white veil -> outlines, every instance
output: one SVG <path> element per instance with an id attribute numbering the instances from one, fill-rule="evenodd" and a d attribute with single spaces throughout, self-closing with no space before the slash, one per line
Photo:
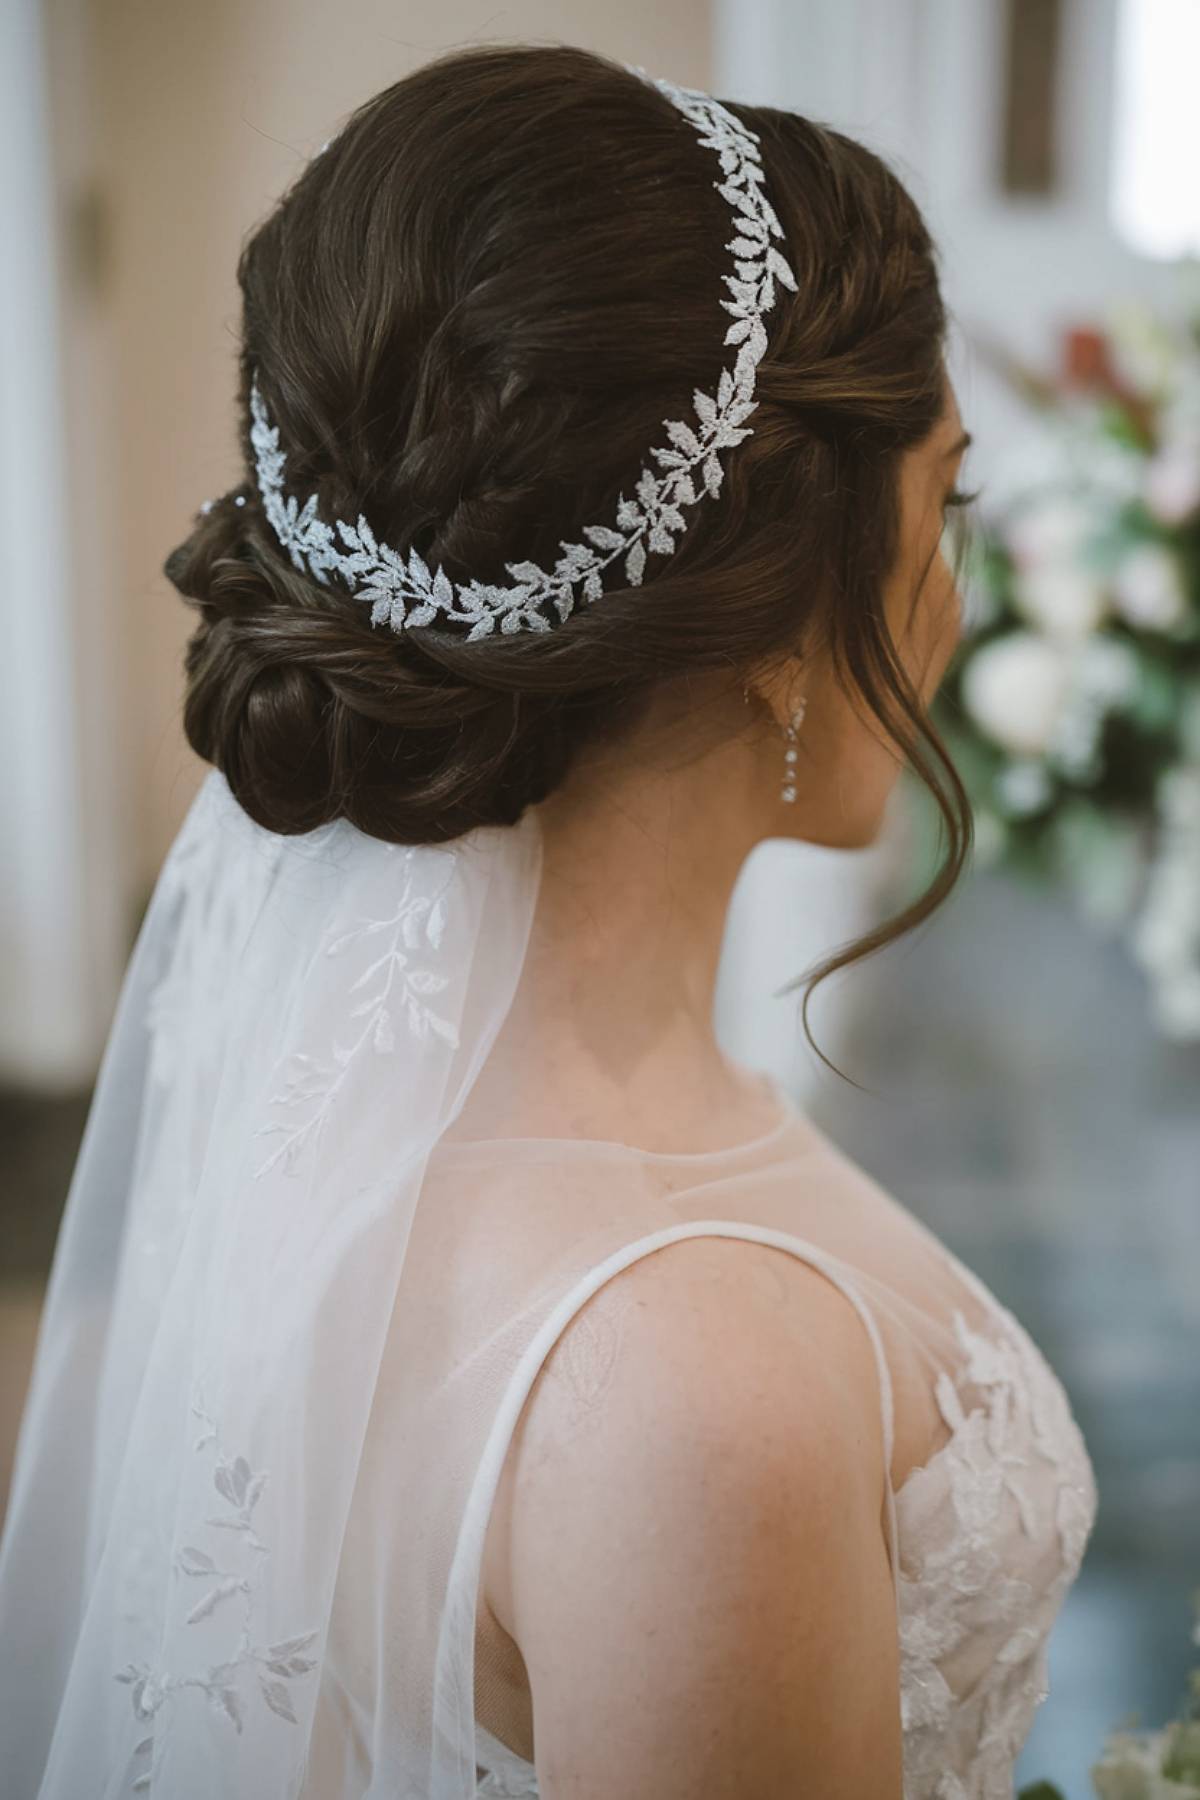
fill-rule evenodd
<path id="1" fill-rule="evenodd" d="M 162 867 L 123 985 L 72 1182 L 44 1310 L 0 1554 L 0 1758 L 8 1800 L 105 1800 L 146 1791 L 182 1800 L 263 1800 L 302 1792 L 329 1643 L 335 1586 L 384 1348 L 429 1150 L 462 1104 L 508 1008 L 523 962 L 540 873 L 540 831 L 532 813 L 517 828 L 482 828 L 446 848 L 404 848 L 373 839 L 343 821 L 289 838 L 256 827 L 215 769 L 208 774 Z M 431 1769 L 413 1793 L 473 1794 L 475 1769 L 447 1752 L 459 1733 L 435 1732 L 430 1660 L 415 1658 L 405 1674 L 404 1766 Z"/>

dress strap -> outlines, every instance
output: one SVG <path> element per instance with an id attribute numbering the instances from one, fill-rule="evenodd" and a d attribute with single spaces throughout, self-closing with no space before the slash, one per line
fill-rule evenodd
<path id="1" fill-rule="evenodd" d="M 556 1303 L 525 1349 L 507 1383 L 489 1432 L 464 1512 L 451 1571 L 439 1640 L 435 1686 L 435 1716 L 441 1695 L 473 1693 L 475 1608 L 487 1527 L 510 1439 L 541 1365 L 573 1316 L 607 1281 L 654 1251 L 685 1239 L 701 1237 L 737 1238 L 785 1250 L 822 1272 L 854 1305 L 867 1331 L 876 1358 L 882 1415 L 889 1553 L 898 1626 L 900 1611 L 897 1528 L 891 1472 L 894 1437 L 893 1391 L 889 1368 L 875 1318 L 834 1255 L 795 1235 L 769 1227 L 728 1220 L 703 1220 L 681 1223 L 627 1243 L 585 1273 Z"/>

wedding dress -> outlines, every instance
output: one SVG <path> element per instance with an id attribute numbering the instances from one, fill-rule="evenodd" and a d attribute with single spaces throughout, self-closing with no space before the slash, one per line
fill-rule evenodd
<path id="1" fill-rule="evenodd" d="M 515 1423 L 547 1352 L 569 1326 L 585 1394 L 614 1350 L 586 1303 L 636 1261 L 700 1236 L 767 1245 L 834 1285 L 856 1312 L 873 1348 L 889 1477 L 886 1510 L 897 1616 L 905 1800 L 1010 1800 L 1013 1763 L 1047 1687 L 1046 1639 L 1085 1550 L 1097 1503 L 1092 1466 L 1060 1381 L 1016 1318 L 932 1234 L 782 1098 L 775 1125 L 752 1141 L 697 1155 L 571 1138 L 470 1138 L 452 1129 L 519 984 L 541 867 L 537 814 L 435 850 L 389 846 L 338 823 L 286 839 L 252 824 L 217 771 L 209 772 L 165 861 L 127 973 L 66 1206 L 42 1323 L 0 1556 L 0 1787 L 8 1800 L 105 1800 L 146 1793 L 176 1800 L 454 1800 L 538 1793 L 535 1768 L 506 1747 L 503 1698 L 478 1650 L 477 1596 L 489 1513 Z M 801 1415 L 804 1369 L 784 1389 Z"/>

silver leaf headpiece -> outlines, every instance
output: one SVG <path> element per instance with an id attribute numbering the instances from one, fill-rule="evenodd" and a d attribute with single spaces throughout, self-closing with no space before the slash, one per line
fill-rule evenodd
<path id="1" fill-rule="evenodd" d="M 720 162 L 721 179 L 713 183 L 733 211 L 734 236 L 725 244 L 733 259 L 733 273 L 722 278 L 730 294 L 719 303 L 732 317 L 723 344 L 738 347 L 733 367 L 722 369 L 714 396 L 694 389 L 692 422 L 664 421 L 668 444 L 651 450 L 630 498 L 620 495 L 613 523 L 583 527 L 584 543 L 564 543 L 552 570 L 526 560 L 506 564 L 510 584 L 454 583 L 439 566 L 433 571 L 414 548 L 403 554 L 377 539 L 363 515 L 352 525 L 338 518 L 331 526 L 318 516 L 315 492 L 301 505 L 284 491 L 285 456 L 254 377 L 251 386 L 251 440 L 263 510 L 294 565 L 324 583 L 333 571 L 346 581 L 355 597 L 371 604 L 371 622 L 399 632 L 444 620 L 469 627 L 466 638 L 552 629 L 551 613 L 564 622 L 579 602 L 590 603 L 602 597 L 604 570 L 619 560 L 626 584 L 641 585 L 648 555 L 669 555 L 686 524 L 684 509 L 719 493 L 723 473 L 719 453 L 752 434 L 745 421 L 755 409 L 755 372 L 768 344 L 763 316 L 773 308 L 777 281 L 795 292 L 795 274 L 772 241 L 784 234 L 766 194 L 758 135 L 709 94 L 656 79 L 654 83 L 680 110 Z"/>

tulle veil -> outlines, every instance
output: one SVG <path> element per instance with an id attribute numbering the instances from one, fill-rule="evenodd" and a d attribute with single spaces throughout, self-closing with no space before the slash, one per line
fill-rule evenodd
<path id="1" fill-rule="evenodd" d="M 538 822 L 481 829 L 447 848 L 392 846 L 338 821 L 296 838 L 265 832 L 240 809 L 219 771 L 209 771 L 165 860 L 129 962 L 75 1167 L 40 1328 L 0 1555 L 0 1627 L 6 1646 L 0 1718 L 5 1793 L 58 1800 L 153 1792 L 189 1800 L 316 1793 L 305 1784 L 338 1573 L 384 1349 L 428 1154 L 470 1089 L 519 980 L 541 868 Z M 416 1794 L 475 1792 L 454 1692 L 433 1694 L 433 1661 L 413 1657 L 406 1675 L 404 1763 Z"/>

